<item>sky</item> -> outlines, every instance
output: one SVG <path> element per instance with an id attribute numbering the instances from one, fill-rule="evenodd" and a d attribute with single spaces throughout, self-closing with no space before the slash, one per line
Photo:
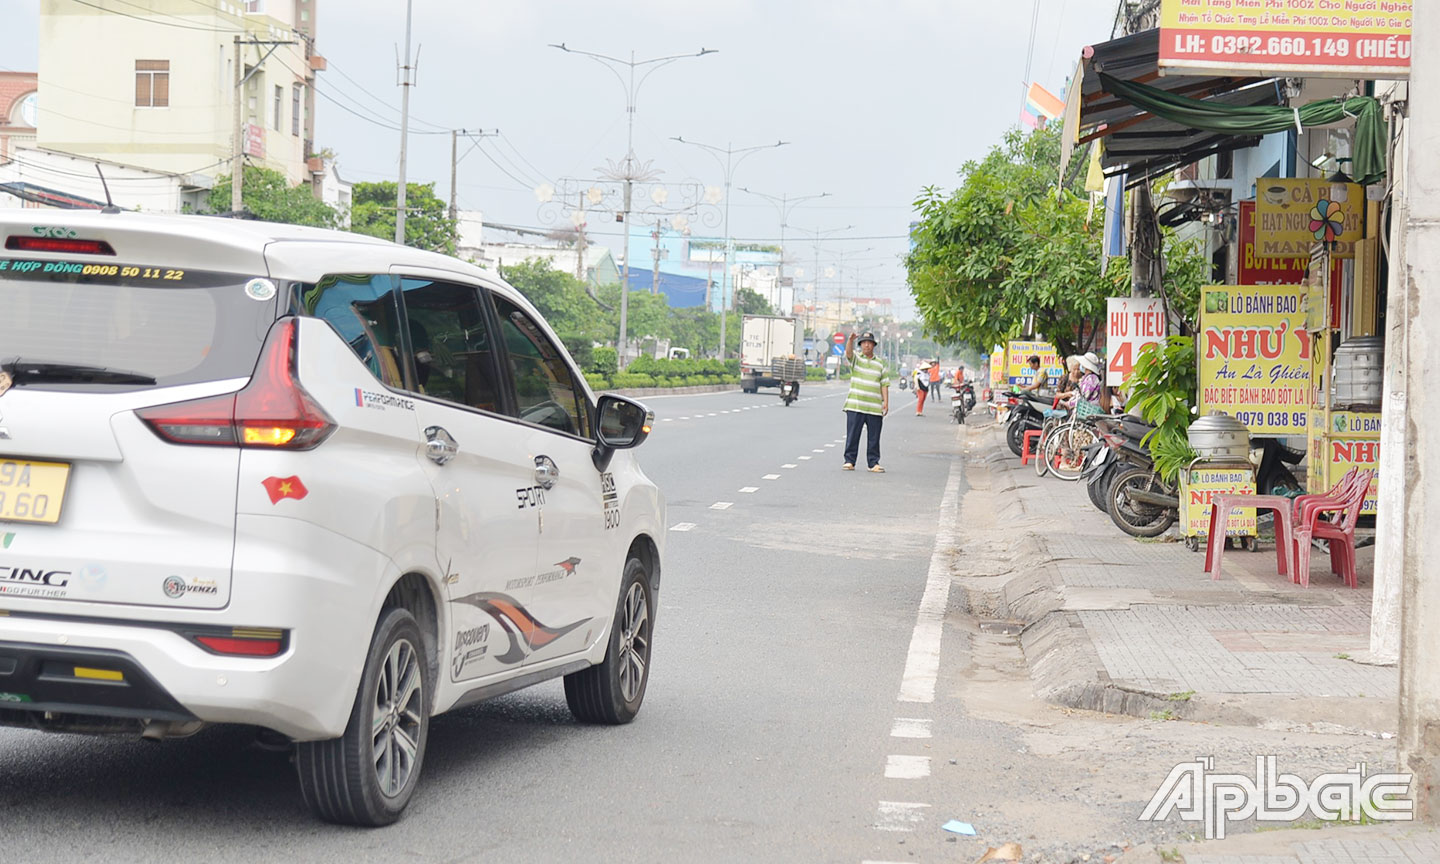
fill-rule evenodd
<path id="1" fill-rule="evenodd" d="M 848 296 L 890 296 L 904 318 L 913 314 L 902 267 L 913 200 L 926 185 L 953 189 L 965 161 L 979 158 L 1018 122 L 1029 54 L 1031 77 L 1058 94 L 1084 46 L 1109 39 L 1117 0 L 588 0 L 411 0 L 419 71 L 411 96 L 412 134 L 460 128 L 502 133 L 461 147 L 457 186 L 460 209 L 482 211 L 487 221 L 547 229 L 555 213 L 537 201 L 536 186 L 590 179 L 626 153 L 626 87 L 594 60 L 549 47 L 552 43 L 629 60 L 716 51 L 661 67 L 638 89 L 633 149 L 668 181 L 724 186 L 724 171 L 703 149 L 669 140 L 677 136 L 726 148 L 789 142 L 748 156 L 731 170 L 729 233 L 740 241 L 779 241 L 778 206 L 741 188 L 778 196 L 830 195 L 792 208 L 786 240 L 787 270 L 801 269 L 796 286 L 813 282 L 817 244 L 803 236 L 820 232 L 820 300 L 834 299 L 837 279 Z M 319 77 L 315 145 L 336 151 L 340 175 L 351 182 L 396 179 L 400 136 L 397 58 L 404 50 L 405 4 L 397 0 L 316 0 L 317 49 L 331 64 Z M 6 25 L 0 33 L 0 68 L 35 70 L 39 0 L 4 0 Z M 441 197 L 449 197 L 449 133 L 411 135 L 406 168 L 411 182 L 433 182 Z M 619 255 L 622 239 L 615 223 L 591 218 L 590 235 Z M 1031 15 L 1038 20 L 1031 50 Z"/>

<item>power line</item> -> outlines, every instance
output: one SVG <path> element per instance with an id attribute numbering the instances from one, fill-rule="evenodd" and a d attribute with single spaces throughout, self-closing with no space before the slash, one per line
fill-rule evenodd
<path id="1" fill-rule="evenodd" d="M 523 162 L 545 181 L 553 183 L 546 174 L 531 163 L 518 149 L 510 139 L 503 132 L 499 132 L 499 136 Z"/>
<path id="2" fill-rule="evenodd" d="M 328 61 L 327 70 L 335 71 L 348 81 L 353 84 L 363 93 L 388 110 L 397 114 L 400 113 L 398 109 L 391 105 L 383 99 L 367 89 L 332 61 Z M 449 128 L 412 116 L 410 121 L 433 127 L 441 133 L 449 134 Z M 429 134 L 420 132 L 416 134 Z"/>
<path id="3" fill-rule="evenodd" d="M 535 184 L 527 182 L 517 177 L 497 161 L 484 146 L 478 146 L 479 152 L 499 170 L 511 179 L 520 184 L 521 188 L 527 191 L 533 189 Z"/>
<path id="4" fill-rule="evenodd" d="M 231 28 L 216 28 L 174 23 L 150 17 L 140 16 L 114 9 L 110 9 L 85 0 L 70 0 L 75 3 L 95 9 L 102 12 L 118 15 L 148 23 L 195 31 L 218 33 L 239 33 L 244 31 Z M 117 0 L 117 2 L 125 2 L 125 0 Z M 135 8 L 146 8 L 135 6 Z M 126 5 L 136 5 L 127 3 Z"/>

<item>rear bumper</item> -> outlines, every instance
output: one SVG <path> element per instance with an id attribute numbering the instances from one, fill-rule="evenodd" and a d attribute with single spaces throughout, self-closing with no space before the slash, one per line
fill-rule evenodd
<path id="1" fill-rule="evenodd" d="M 64 701 L 66 713 L 114 717 L 185 718 L 212 723 L 239 723 L 266 727 L 303 741 L 332 738 L 344 733 L 384 589 L 401 575 L 392 563 L 374 550 L 309 524 L 289 519 L 241 516 L 238 523 L 233 589 L 230 604 L 222 610 L 174 610 L 164 622 L 118 618 L 116 609 L 90 604 L 84 612 L 68 603 L 65 616 L 20 612 L 0 618 L 0 669 L 6 657 L 25 657 L 30 664 L 74 652 L 125 664 L 126 678 L 146 682 L 131 689 L 136 704 L 125 703 L 114 691 L 85 686 L 61 692 L 48 681 L 43 688 L 30 677 L 0 677 L 0 709 L 43 711 L 47 702 Z M 205 651 L 176 630 L 187 625 L 275 628 L 289 632 L 286 650 L 276 657 L 221 656 Z M 99 617 L 75 620 L 75 613 Z M 31 684 L 35 692 L 16 688 Z"/>
<path id="2" fill-rule="evenodd" d="M 74 714 L 187 723 L 198 719 L 183 707 L 132 658 L 123 652 L 19 642 L 0 643 L 0 707 L 12 715 L 34 712 Z"/>

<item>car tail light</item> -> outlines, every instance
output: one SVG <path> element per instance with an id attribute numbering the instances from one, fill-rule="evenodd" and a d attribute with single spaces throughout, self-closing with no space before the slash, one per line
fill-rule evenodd
<path id="1" fill-rule="evenodd" d="M 190 638 L 211 653 L 236 656 L 269 657 L 282 653 L 285 647 L 285 632 L 281 630 L 235 628 L 227 633 L 191 633 Z"/>
<path id="2" fill-rule="evenodd" d="M 13 235 L 6 238 L 6 250 L 37 252 L 75 254 L 104 255 L 112 256 L 116 254 L 112 246 L 105 241 L 68 238 L 34 237 Z"/>
<path id="3" fill-rule="evenodd" d="M 333 420 L 302 387 L 295 377 L 297 323 L 294 319 L 284 319 L 275 326 L 267 338 L 254 374 L 246 387 L 236 393 L 141 409 L 136 413 L 158 436 L 172 443 L 308 450 L 321 444 L 336 428 Z"/>

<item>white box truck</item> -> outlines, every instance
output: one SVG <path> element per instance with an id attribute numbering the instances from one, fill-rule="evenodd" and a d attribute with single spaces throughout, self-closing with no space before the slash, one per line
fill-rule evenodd
<path id="1" fill-rule="evenodd" d="M 742 319 L 741 364 L 741 387 L 744 392 L 754 393 L 760 387 L 779 386 L 780 382 L 772 373 L 774 359 L 801 355 L 803 328 L 795 317 L 745 315 Z"/>

